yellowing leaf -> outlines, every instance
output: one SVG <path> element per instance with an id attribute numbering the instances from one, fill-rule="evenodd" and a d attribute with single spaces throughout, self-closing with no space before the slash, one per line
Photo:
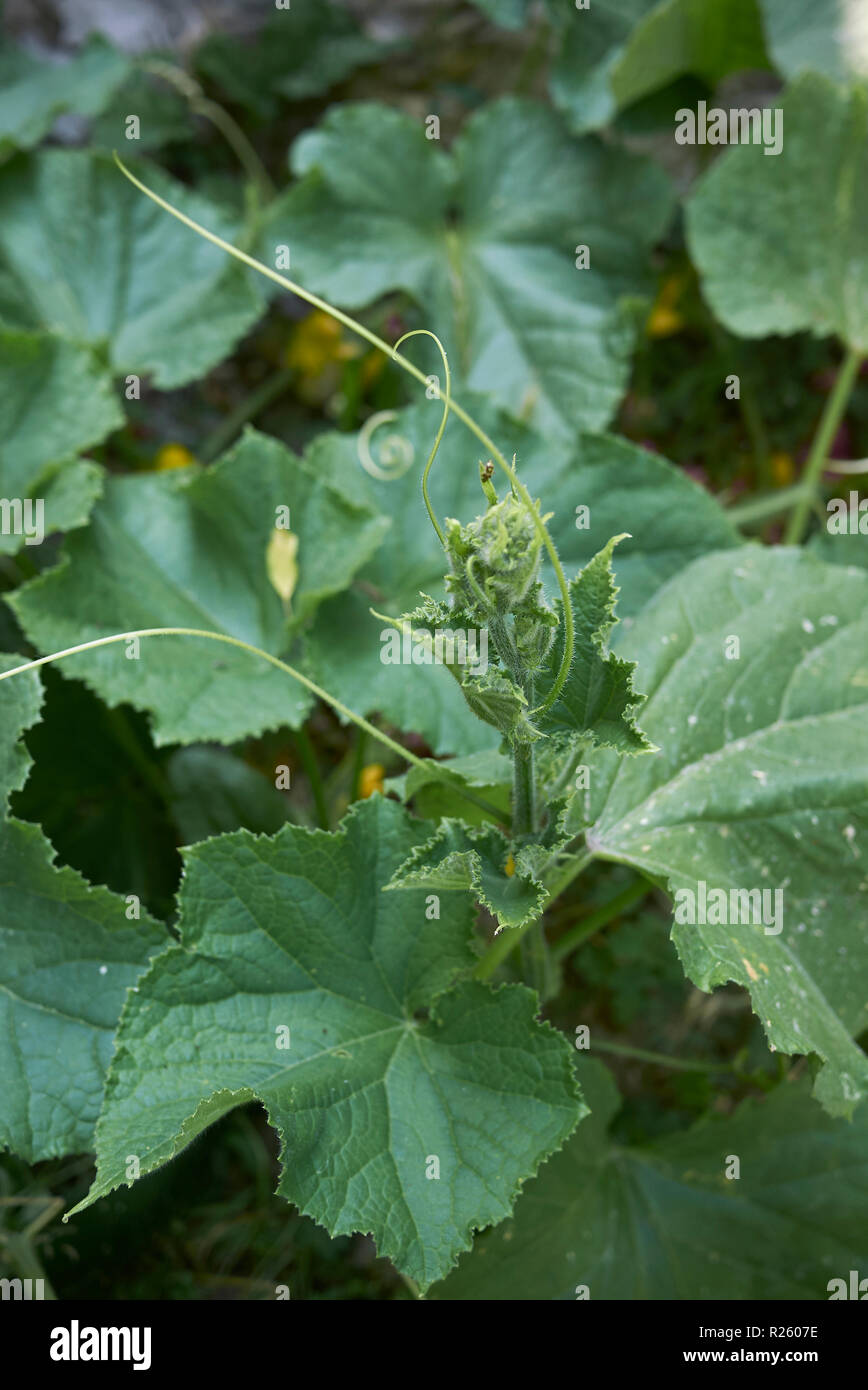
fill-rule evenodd
<path id="1" fill-rule="evenodd" d="M 266 566 L 270 582 L 285 604 L 289 604 L 296 586 L 298 575 L 297 553 L 298 549 L 298 537 L 290 531 L 274 528 L 266 552 Z"/>

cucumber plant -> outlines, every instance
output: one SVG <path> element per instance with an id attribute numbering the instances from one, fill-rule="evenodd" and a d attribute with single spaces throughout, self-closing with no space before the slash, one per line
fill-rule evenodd
<path id="1" fill-rule="evenodd" d="M 279 1193 L 332 1233 L 368 1232 L 418 1293 L 431 1297 L 817 1297 L 866 1252 L 858 1189 L 868 1067 L 859 1039 L 866 1027 L 865 713 L 868 571 L 826 563 L 808 548 L 745 546 L 711 501 L 634 449 L 608 441 L 605 469 L 596 467 L 593 442 L 576 468 L 559 429 L 541 442 L 490 410 L 453 399 L 448 354 L 431 331 L 442 358 L 441 420 L 420 481 L 389 482 L 395 517 L 334 440 L 315 441 L 302 459 L 253 430 L 212 466 L 163 477 L 110 479 L 81 515 L 60 509 L 64 557 L 7 596 L 38 657 L 3 656 L 0 767 L 4 812 L 28 775 L 23 735 L 40 719 L 40 668 L 60 661 L 105 701 L 148 711 L 158 743 L 225 742 L 305 718 L 317 698 L 408 765 L 383 794 L 354 802 L 336 831 L 295 825 L 201 836 L 188 846 L 172 931 L 126 899 L 59 867 L 40 828 L 6 815 L 1 843 L 3 920 L 0 1142 L 32 1161 L 93 1148 L 97 1177 L 74 1213 L 161 1168 L 231 1109 L 258 1101 L 281 1142 Z M 556 1027 L 565 962 L 580 937 L 656 889 L 673 898 L 673 942 L 687 977 L 705 992 L 732 981 L 747 991 L 771 1052 L 799 1059 L 731 1115 L 645 1145 L 621 1144 L 610 1126 L 618 1101 L 587 1026 Z M 187 250 L 182 261 L 221 294 L 223 325 L 247 326 L 260 301 L 252 271 L 329 315 L 430 389 L 431 376 L 360 321 L 201 224 L 196 205 L 99 162 L 98 183 L 150 202 L 220 253 L 219 265 Z M 752 152 L 738 150 L 708 176 L 689 207 L 688 234 L 721 318 L 783 331 L 798 317 L 782 288 L 764 311 L 755 285 L 727 288 L 729 181 Z M 415 753 L 372 720 L 371 653 L 380 689 L 406 687 L 417 707 L 437 700 L 461 733 L 462 755 L 445 762 Z M 839 332 L 849 353 L 807 470 L 813 488 L 865 345 L 837 280 L 806 326 Z M 629 870 L 628 887 L 565 939 L 552 939 L 552 909 L 603 863 Z M 62 374 L 99 370 L 86 345 L 13 328 L 6 349 Z M 146 322 L 110 343 L 117 368 L 155 362 L 166 386 L 188 380 L 177 342 L 166 355 Z M 863 118 L 824 80 L 803 79 L 787 99 L 788 122 L 822 101 L 841 123 Z M 776 246 L 785 193 L 804 182 L 800 144 L 774 164 L 781 198 L 756 214 Z M 615 472 L 667 501 L 656 550 L 647 506 L 620 499 Z M 344 195 L 315 170 L 311 188 L 289 195 L 326 215 Z M 579 525 L 592 487 L 605 533 L 589 548 Z M 273 515 L 290 497 L 293 545 L 275 541 Z M 800 542 L 813 498 L 801 489 L 789 540 Z M 387 568 L 410 570 L 380 611 Z M 616 621 L 622 556 L 630 624 Z M 197 335 L 195 372 L 214 359 L 206 337 Z M 409 410 L 403 427 L 422 436 L 430 422 Z M 109 429 L 113 406 L 102 385 L 94 392 Z M 182 321 L 180 285 L 163 325 Z M 545 418 L 572 419 L 564 394 Z M 23 277 L 26 246 L 5 247 Z M 22 206 L 31 184 L 15 174 Z"/>

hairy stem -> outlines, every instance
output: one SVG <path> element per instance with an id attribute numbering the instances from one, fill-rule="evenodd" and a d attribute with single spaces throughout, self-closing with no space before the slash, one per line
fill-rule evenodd
<path id="1" fill-rule="evenodd" d="M 534 756 L 532 742 L 517 742 L 513 748 L 513 809 L 512 826 L 515 836 L 530 836 L 535 833 L 536 823 L 535 791 L 534 784 Z"/>

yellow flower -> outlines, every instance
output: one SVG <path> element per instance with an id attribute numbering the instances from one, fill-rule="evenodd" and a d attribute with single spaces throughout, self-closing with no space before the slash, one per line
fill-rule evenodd
<path id="1" fill-rule="evenodd" d="M 514 876 L 515 870 L 515 860 L 513 855 L 511 852 L 507 858 L 504 868 L 504 872 L 507 877 L 511 877 Z"/>
<path id="2" fill-rule="evenodd" d="M 168 443 L 160 448 L 154 459 L 153 466 L 156 471 L 163 471 L 186 467 L 194 462 L 194 455 L 184 446 L 177 443 Z"/>
<path id="3" fill-rule="evenodd" d="M 774 452 L 769 459 L 771 475 L 775 483 L 779 486 L 786 486 L 792 483 L 795 475 L 795 468 L 792 456 L 784 452 Z"/>
<path id="4" fill-rule="evenodd" d="M 366 798 L 377 792 L 382 793 L 385 769 L 382 765 L 375 763 L 363 766 L 359 781 L 359 794 L 361 798 Z"/>
<path id="5" fill-rule="evenodd" d="M 355 344 L 343 341 L 341 324 L 323 311 L 315 310 L 294 326 L 284 357 L 285 365 L 308 379 L 319 377 L 331 364 L 348 360 L 358 355 L 359 350 Z"/>

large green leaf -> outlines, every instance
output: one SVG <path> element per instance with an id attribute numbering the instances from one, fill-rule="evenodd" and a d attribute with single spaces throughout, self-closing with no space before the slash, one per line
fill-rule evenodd
<path id="1" fill-rule="evenodd" d="M 570 434 L 578 427 L 600 428 L 610 420 L 626 384 L 635 329 L 623 301 L 645 291 L 647 253 L 665 226 L 672 201 L 667 180 L 650 162 L 591 141 L 571 142 L 551 110 L 511 98 L 486 106 L 471 118 L 448 157 L 426 138 L 423 123 L 379 105 L 333 107 L 319 129 L 305 133 L 292 148 L 292 168 L 302 179 L 275 205 L 265 234 L 263 256 L 272 263 L 275 244 L 289 244 L 294 272 L 303 283 L 341 305 L 358 308 L 390 290 L 404 289 L 421 304 L 426 325 L 442 336 L 454 367 L 468 387 L 491 391 L 504 406 L 526 413 L 547 430 Z M 576 246 L 590 246 L 590 269 L 576 269 Z"/>
<path id="2" fill-rule="evenodd" d="M 123 413 L 113 393 L 110 379 L 89 350 L 47 334 L 35 334 L 0 330 L 0 492 L 5 499 L 41 499 L 44 504 L 44 534 L 82 525 L 102 487 L 101 471 L 96 465 L 73 458 L 76 453 L 99 442 L 123 423 Z M 0 551 L 13 552 L 23 544 L 22 535 L 0 534 Z"/>
<path id="3" fill-rule="evenodd" d="M 139 920 L 127 920 L 125 900 L 103 888 L 90 886 L 74 869 L 53 867 L 53 849 L 36 826 L 8 820 L 0 832 L 0 1070 L 4 1079 L 0 1099 L 0 1147 L 9 1147 L 30 1162 L 90 1148 L 121 1006 L 149 958 L 166 942 L 166 933 L 143 912 Z"/>
<path id="4" fill-rule="evenodd" d="M 692 256 L 702 276 L 704 290 L 714 312 L 734 332 L 747 337 L 810 331 L 817 335 L 835 334 L 851 347 L 868 352 L 868 257 L 864 232 L 868 211 L 868 93 L 861 89 L 849 91 L 811 73 L 797 80 L 779 103 L 783 112 L 783 142 L 780 154 L 768 158 L 760 144 L 735 146 L 722 156 L 701 181 L 687 205 L 687 227 Z"/>
<path id="5" fill-rule="evenodd" d="M 54 850 L 36 826 L 4 818 L 0 830 L 0 1076 L 0 1148 L 11 1148 L 30 1162 L 88 1148 L 101 1102 L 105 1073 L 112 1052 L 113 1036 L 126 993 L 152 954 L 166 942 L 165 933 L 143 913 L 139 920 L 127 920 L 125 901 L 101 888 L 93 888 L 73 870 L 53 867 Z M 4 681 L 0 723 L 0 788 L 4 814 L 9 792 L 23 785 L 31 760 L 18 738 L 39 717 L 40 687 L 35 672 Z M 0 656 L 3 670 L 20 663 L 20 656 Z"/>
<path id="6" fill-rule="evenodd" d="M 106 105 L 130 71 L 130 61 L 97 36 L 93 36 L 80 52 L 63 64 L 36 59 L 23 49 L 8 46 L 0 49 L 0 157 L 17 147 L 28 148 L 39 142 L 62 111 L 73 111 L 81 115 L 94 116 Z"/>
<path id="7" fill-rule="evenodd" d="M 189 627 L 223 632 L 280 656 L 290 645 L 292 623 L 308 617 L 322 598 L 340 591 L 377 545 L 388 522 L 345 497 L 275 440 L 250 430 L 239 444 L 211 468 L 111 478 L 86 530 L 68 536 L 61 562 L 8 599 L 32 641 L 44 651 L 59 650 L 103 635 L 151 627 Z M 152 714 L 156 742 L 230 741 L 283 724 L 297 724 L 311 705 L 301 685 L 252 654 L 192 637 L 142 638 L 140 658 L 130 659 L 121 643 L 69 658 L 67 670 L 87 682 L 110 705 L 123 701 Z M 269 578 L 266 558 L 279 507 L 289 506 L 292 533 L 299 537 L 297 582 L 288 616 Z"/>
<path id="8" fill-rule="evenodd" d="M 821 72 L 834 79 L 865 78 L 868 74 L 868 29 L 864 5 L 858 0 L 759 0 L 769 49 L 776 65 L 786 77 L 795 77 L 805 71 Z"/>
<path id="9" fill-rule="evenodd" d="M 335 835 L 286 826 L 273 839 L 237 832 L 189 849 L 181 897 L 181 944 L 159 958 L 125 1011 L 98 1137 L 98 1174 L 85 1205 L 126 1181 L 126 1155 L 136 1154 L 143 1174 L 162 1165 L 223 1113 L 245 1100 L 261 1098 L 282 1141 L 281 1193 L 336 1234 L 363 1230 L 422 1287 L 447 1273 L 459 1251 L 469 1247 L 472 1228 L 504 1218 L 520 1185 L 566 1139 L 584 1110 L 576 1095 L 568 1046 L 547 1024 L 535 1023 L 536 997 L 522 986 L 494 990 L 470 981 L 448 989 L 456 973 L 471 965 L 471 907 L 463 895 L 443 898 L 438 921 L 427 920 L 425 893 L 383 894 L 382 885 L 431 828 L 409 818 L 396 804 L 377 797 L 356 806 Z M 289 1048 L 279 1046 L 287 1028 Z"/>
<path id="10" fill-rule="evenodd" d="M 346 77 L 354 68 L 386 55 L 388 47 L 367 38 L 347 11 L 324 0 L 299 0 L 273 14 L 253 43 L 232 35 L 215 33 L 209 36 L 195 54 L 195 68 L 217 84 L 232 100 L 265 119 L 273 118 L 280 110 L 280 99 L 298 101 L 315 97 Z"/>
<path id="11" fill-rule="evenodd" d="M 37 155 L 13 159 L 0 173 L 3 216 L 0 226 L 0 252 L 6 272 L 0 296 L 0 318 L 16 327 L 46 327 L 96 347 L 106 355 L 114 373 L 150 374 L 156 385 L 167 390 L 196 379 L 227 355 L 262 311 L 261 292 L 245 271 L 216 248 L 169 217 L 127 181 L 108 156 L 80 151 L 47 150 Z M 231 241 L 235 230 L 216 207 L 152 167 L 138 166 L 139 175 L 177 208 Z"/>
<path id="12" fill-rule="evenodd" d="M 735 920 L 721 924 L 676 922 L 672 935 L 688 975 L 704 990 L 733 979 L 748 988 L 771 1045 L 784 1053 L 816 1053 L 825 1063 L 817 1079 L 817 1095 L 833 1113 L 849 1113 L 868 1090 L 868 1060 L 852 1039 L 868 1026 L 868 859 L 868 756 L 864 734 L 868 693 L 868 574 L 825 564 L 801 551 L 751 548 L 701 559 L 659 592 L 618 649 L 638 662 L 637 681 L 648 697 L 642 711 L 642 726 L 662 751 L 653 756 L 621 761 L 595 754 L 591 766 L 591 799 L 598 807 L 587 845 L 601 857 L 631 863 L 676 891 L 721 890 L 770 890 L 762 924 Z M 726 906 L 730 919 L 744 915 Z"/>
<path id="13" fill-rule="evenodd" d="M 454 679 L 438 667 L 390 666 L 380 662 L 382 624 L 368 610 L 397 615 L 416 606 L 420 590 L 441 598 L 446 567 L 443 551 L 423 508 L 419 479 L 443 406 L 433 400 L 404 409 L 367 436 L 329 434 L 318 437 L 305 456 L 313 468 L 332 479 L 345 494 L 390 516 L 392 530 L 359 576 L 364 588 L 323 605 L 306 640 L 307 668 L 312 677 L 358 712 L 378 711 L 400 728 L 421 732 L 437 752 L 468 753 L 491 746 L 491 732 L 469 712 Z M 701 553 L 737 545 L 740 536 L 711 496 L 661 457 L 609 436 L 582 435 L 573 446 L 544 440 L 535 432 L 517 425 L 475 396 L 464 402 L 509 458 L 516 453 L 518 472 L 546 513 L 554 513 L 549 525 L 568 577 L 591 561 L 617 531 L 631 532 L 614 554 L 620 617 L 633 615 L 661 584 Z M 466 521 L 486 509 L 477 471 L 483 448 L 454 420 L 448 427 L 430 478 L 430 491 L 436 514 Z M 391 457 L 408 465 L 389 481 L 370 475 L 359 463 L 363 455 L 382 469 Z M 546 573 L 546 588 L 555 594 L 554 575 Z"/>
<path id="14" fill-rule="evenodd" d="M 551 85 L 553 98 L 575 130 L 582 132 L 608 123 L 619 110 L 686 74 L 702 79 L 712 87 L 731 71 L 768 67 L 756 0 L 594 0 L 587 12 L 568 7 L 556 9 L 555 19 L 562 31 L 562 45 L 552 72 Z"/>
<path id="15" fill-rule="evenodd" d="M 517 1202 L 514 1218 L 480 1236 L 451 1277 L 432 1291 L 431 1297 L 460 1300 L 574 1300 L 583 1284 L 590 1300 L 820 1300 L 828 1298 L 828 1281 L 868 1264 L 868 1158 L 868 1113 L 853 1125 L 827 1118 L 810 1100 L 806 1083 L 779 1087 L 768 1099 L 747 1101 L 728 1118 L 716 1118 L 643 1147 L 626 1147 L 608 1136 L 609 1121 L 618 1107 L 618 1092 L 604 1065 L 584 1057 L 576 1066 L 592 1113 L 561 1152 L 548 1161 Z M 732 1156 L 740 1161 L 739 1177 L 726 1177 Z"/>

